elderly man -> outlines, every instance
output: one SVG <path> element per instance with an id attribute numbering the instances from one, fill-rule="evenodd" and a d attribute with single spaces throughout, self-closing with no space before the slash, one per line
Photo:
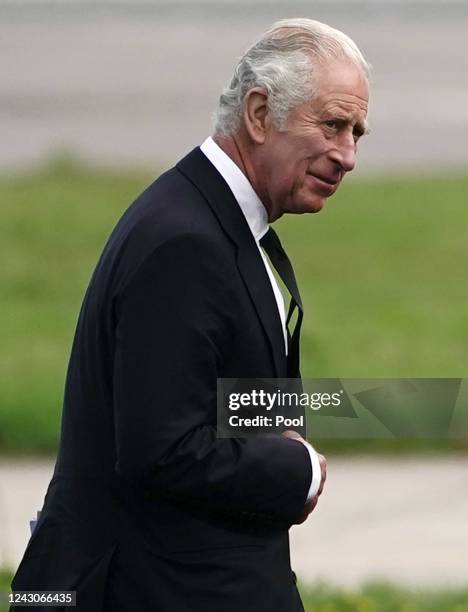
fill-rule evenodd
<path id="1" fill-rule="evenodd" d="M 67 377 L 59 457 L 39 521 L 13 583 L 14 590 L 77 590 L 77 610 L 124 612 L 293 612 L 303 610 L 290 566 L 288 528 L 305 520 L 316 504 L 325 480 L 325 459 L 295 433 L 229 439 L 216 436 L 216 390 L 218 377 L 266 378 L 299 376 L 299 334 L 303 308 L 291 266 L 270 224 L 285 213 L 318 212 L 355 164 L 357 142 L 366 130 L 368 95 L 368 66 L 355 44 L 344 34 L 318 22 L 297 18 L 276 23 L 240 59 L 230 84 L 220 98 L 214 135 L 151 185 L 124 214 L 109 239 L 92 278 L 80 314 Z M 271 268 L 276 267 L 291 295 L 289 312 L 298 311 L 295 329 L 288 329 L 284 298 Z"/>

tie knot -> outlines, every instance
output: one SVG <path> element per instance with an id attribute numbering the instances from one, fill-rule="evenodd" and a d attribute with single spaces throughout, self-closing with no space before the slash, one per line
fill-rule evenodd
<path id="1" fill-rule="evenodd" d="M 272 261 L 278 258 L 286 260 L 287 256 L 282 246 L 278 236 L 274 230 L 274 229 L 270 227 L 264 236 L 260 240 L 260 245 L 266 252 Z"/>

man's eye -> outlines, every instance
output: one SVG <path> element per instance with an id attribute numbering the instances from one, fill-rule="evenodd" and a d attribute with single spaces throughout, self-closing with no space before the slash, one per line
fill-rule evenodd
<path id="1" fill-rule="evenodd" d="M 335 120 L 327 120 L 324 122 L 326 126 L 333 129 L 337 129 L 338 127 L 338 122 Z"/>
<path id="2" fill-rule="evenodd" d="M 364 134 L 365 133 L 361 130 L 354 130 L 353 133 L 353 137 L 355 142 L 357 142 Z"/>

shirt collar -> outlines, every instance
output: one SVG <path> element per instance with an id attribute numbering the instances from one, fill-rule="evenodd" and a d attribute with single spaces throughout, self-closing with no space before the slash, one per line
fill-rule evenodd
<path id="1" fill-rule="evenodd" d="M 218 171 L 229 186 L 245 217 L 251 231 L 257 242 L 263 237 L 268 230 L 268 220 L 267 211 L 245 175 L 235 163 L 216 143 L 212 137 L 208 137 L 200 147 L 201 150 Z"/>

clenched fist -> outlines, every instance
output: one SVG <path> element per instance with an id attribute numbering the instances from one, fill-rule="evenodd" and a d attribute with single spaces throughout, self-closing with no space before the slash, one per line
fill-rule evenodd
<path id="1" fill-rule="evenodd" d="M 303 513 L 298 519 L 295 524 L 300 524 L 304 522 L 317 505 L 319 496 L 320 496 L 323 490 L 327 474 L 327 466 L 326 459 L 322 454 L 317 453 L 319 459 L 321 471 L 321 480 L 319 488 L 316 495 L 306 502 Z M 291 439 L 295 439 L 305 444 L 307 444 L 306 440 L 297 432 L 289 430 L 282 433 L 283 436 Z"/>

